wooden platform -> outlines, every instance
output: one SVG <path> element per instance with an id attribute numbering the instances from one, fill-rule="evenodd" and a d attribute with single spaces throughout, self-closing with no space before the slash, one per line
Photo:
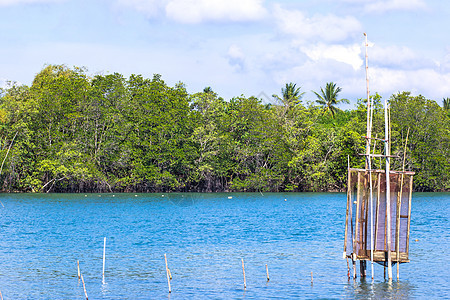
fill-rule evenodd
<path id="1" fill-rule="evenodd" d="M 391 251 L 391 257 L 392 263 L 397 263 L 395 262 L 403 263 L 407 263 L 411 261 L 408 258 L 408 254 L 404 252 L 400 252 L 399 255 L 399 261 L 397 258 L 397 254 L 395 251 Z M 385 251 L 374 251 L 373 260 L 373 261 L 378 263 L 387 261 L 387 252 Z M 356 257 L 357 260 L 370 260 L 370 251 L 364 251 L 367 253 L 362 253 L 362 250 Z M 351 258 L 351 255 L 347 255 L 348 258 Z"/>

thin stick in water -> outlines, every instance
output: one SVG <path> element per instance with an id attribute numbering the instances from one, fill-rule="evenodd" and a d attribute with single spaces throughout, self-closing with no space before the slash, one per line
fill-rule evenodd
<path id="1" fill-rule="evenodd" d="M 350 279 L 350 269 L 348 257 L 347 258 L 347 269 L 348 273 L 347 271 L 348 279 L 349 281 Z"/>
<path id="2" fill-rule="evenodd" d="M 166 254 L 164 254 L 165 262 L 166 270 L 166 274 L 168 283 L 169 293 L 171 293 L 170 275 L 170 272 L 168 266 Z"/>
<path id="3" fill-rule="evenodd" d="M 3 297 L 1 291 L 0 292 L 0 299 L 3 300 Z"/>
<path id="4" fill-rule="evenodd" d="M 105 284 L 105 259 L 106 255 L 105 257 L 106 249 L 106 237 L 104 237 L 104 241 L 103 254 L 103 262 L 102 279 L 102 283 Z"/>
<path id="5" fill-rule="evenodd" d="M 80 279 L 80 271 L 79 260 L 77 260 L 77 264 L 78 274 L 78 279 Z"/>
<path id="6" fill-rule="evenodd" d="M 313 284 L 313 272 L 311 270 L 311 284 Z"/>
<path id="7" fill-rule="evenodd" d="M 269 276 L 268 265 L 266 264 L 265 266 L 266 268 L 267 282 L 269 282 L 270 278 Z"/>
<path id="8" fill-rule="evenodd" d="M 83 276 L 80 272 L 82 282 L 85 295 L 86 299 L 87 300 L 88 300 L 88 297 L 86 289 L 85 284 L 83 277 Z"/>
<path id="9" fill-rule="evenodd" d="M 241 259 L 242 263 L 243 276 L 244 282 L 244 289 L 246 289 L 246 280 L 245 271 L 244 262 L 243 258 Z"/>

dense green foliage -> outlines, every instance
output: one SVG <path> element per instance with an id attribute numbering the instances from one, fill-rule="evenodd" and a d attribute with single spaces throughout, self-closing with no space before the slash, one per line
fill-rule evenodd
<path id="1" fill-rule="evenodd" d="M 352 167 L 364 167 L 364 160 L 357 153 L 365 153 L 366 107 L 364 100 L 359 100 L 355 109 L 344 111 L 337 109 L 339 88 L 331 82 L 317 94 L 319 106 L 310 101 L 305 105 L 301 100 L 303 94 L 294 83 L 286 84 L 281 96 L 274 96 L 275 104 L 263 104 L 258 98 L 241 96 L 225 101 L 208 87 L 196 94 L 188 94 L 182 83 L 169 87 L 157 74 L 150 80 L 134 74 L 127 79 L 119 74 L 87 76 L 84 69 L 50 65 L 37 74 L 31 86 L 11 84 L 0 93 L 0 156 L 2 163 L 0 170 L 1 191 L 64 192 L 113 192 L 202 191 L 318 191 L 341 190 L 345 188 L 349 156 Z M 450 113 L 434 101 L 407 93 L 400 93 L 390 98 L 392 129 L 392 153 L 400 157 L 393 167 L 401 170 L 404 156 L 406 170 L 416 171 L 415 189 L 426 191 L 450 190 Z M 373 136 L 384 137 L 384 117 L 379 95 L 375 95 L 374 129 Z M 409 134 L 406 154 L 403 146 L 409 129 Z M 378 152 L 383 152 L 382 143 L 375 145 Z M 375 167 L 383 167 L 381 162 L 375 161 Z"/>

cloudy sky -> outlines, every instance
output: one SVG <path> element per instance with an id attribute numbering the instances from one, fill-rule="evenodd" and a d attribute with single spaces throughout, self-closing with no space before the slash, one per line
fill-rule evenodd
<path id="1" fill-rule="evenodd" d="M 180 81 L 185 83 L 189 92 L 197 92 L 208 86 L 226 99 L 239 95 L 258 96 L 266 102 L 288 82 L 294 82 L 306 92 L 304 100 L 316 100 L 312 90 L 317 91 L 328 82 L 333 81 L 343 89 L 341 95 L 355 103 L 356 99 L 365 97 L 364 32 L 369 36 L 369 72 L 371 93 L 379 92 L 384 98 L 400 91 L 411 91 L 414 95 L 421 94 L 442 104 L 442 98 L 450 96 L 450 2 L 442 0 L 302 0 L 294 1 L 276 0 L 0 0 L 0 87 L 8 80 L 30 85 L 35 75 L 47 64 L 62 64 L 87 68 L 90 75 L 118 72 L 127 77 L 131 74 L 141 74 L 149 79 L 157 72 L 170 86 Z"/>

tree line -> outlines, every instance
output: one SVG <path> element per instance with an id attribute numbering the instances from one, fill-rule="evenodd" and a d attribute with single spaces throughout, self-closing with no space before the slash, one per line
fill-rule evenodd
<path id="1" fill-rule="evenodd" d="M 126 78 L 120 74 L 88 76 L 85 69 L 60 65 L 48 65 L 37 74 L 30 86 L 11 83 L 0 91 L 0 187 L 2 192 L 163 192 L 178 191 L 189 192 L 244 191 L 278 192 L 283 191 L 340 191 L 345 189 L 348 163 L 353 167 L 364 167 L 364 158 L 357 154 L 365 152 L 366 100 L 360 98 L 353 109 L 340 110 L 338 104 L 349 100 L 339 98 L 340 87 L 331 82 L 316 92 L 314 101 L 305 101 L 300 87 L 293 83 L 286 84 L 279 95 L 273 95 L 273 104 L 267 104 L 255 97 L 238 96 L 226 101 L 208 87 L 201 92 L 189 94 L 182 82 L 169 87 L 158 74 L 149 79 L 137 74 Z M 450 189 L 450 114 L 448 98 L 444 99 L 442 108 L 436 101 L 402 92 L 389 97 L 391 121 L 392 153 L 401 158 L 393 161 L 393 169 L 401 169 L 405 158 L 405 170 L 416 172 L 414 186 L 415 191 L 444 191 Z M 380 96 L 375 93 L 374 127 L 373 136 L 384 137 L 384 113 Z M 379 142 L 373 146 L 379 154 L 383 152 L 383 144 Z M 375 167 L 382 168 L 384 162 L 375 160 Z M 408 141 L 404 152 L 407 133 Z"/>

